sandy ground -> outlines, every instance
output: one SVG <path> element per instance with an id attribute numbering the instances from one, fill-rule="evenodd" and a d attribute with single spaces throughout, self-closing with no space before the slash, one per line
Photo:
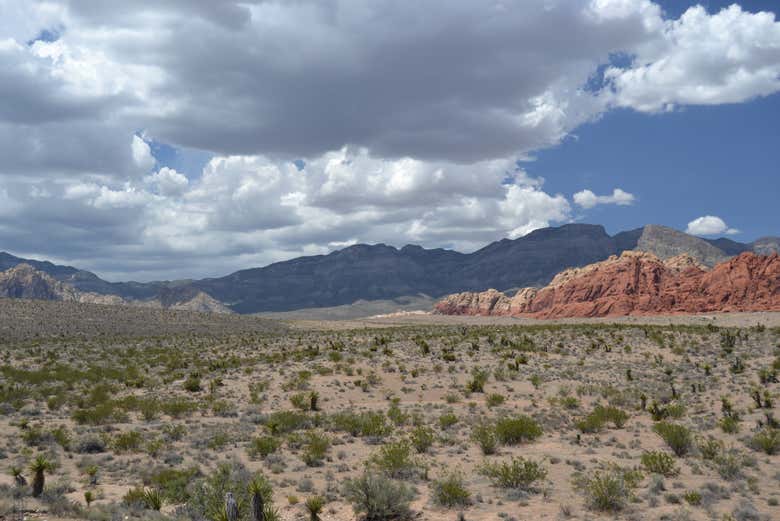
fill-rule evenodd
<path id="1" fill-rule="evenodd" d="M 154 329 L 146 336 L 141 324 L 132 336 L 105 337 L 105 326 L 88 338 L 17 340 L 0 345 L 0 407 L 0 468 L 19 466 L 30 479 L 29 462 L 42 453 L 56 465 L 46 478 L 52 499 L 41 501 L 24 496 L 29 519 L 161 519 L 157 513 L 124 507 L 123 496 L 134 486 L 154 486 L 150 479 L 160 471 L 194 468 L 205 478 L 224 462 L 266 475 L 274 489 L 274 503 L 284 520 L 308 519 L 303 503 L 315 494 L 327 498 L 322 521 L 355 521 L 357 517 L 340 489 L 367 468 L 387 471 L 376 459 L 385 444 L 408 441 L 418 424 L 429 428 L 435 440 L 425 453 L 412 453 L 404 481 L 417 492 L 410 506 L 417 520 L 454 521 L 461 511 L 467 520 L 549 520 L 582 519 L 671 520 L 780 519 L 780 457 L 753 449 L 752 440 L 776 406 L 757 408 L 751 393 L 757 386 L 778 400 L 778 382 L 758 383 L 759 370 L 771 368 L 780 353 L 780 313 L 554 321 L 482 317 L 404 316 L 344 321 L 291 321 L 291 332 L 240 330 L 235 334 L 222 325 L 211 334 Z M 686 456 L 671 456 L 678 473 L 662 478 L 643 468 L 641 458 L 646 451 L 672 452 L 655 430 L 649 407 L 652 401 L 677 407 L 671 422 L 689 428 L 694 440 Z M 612 466 L 643 471 L 643 476 L 617 512 L 605 513 L 594 507 L 575 480 Z M 93 424 L 77 422 L 77 411 L 130 396 L 167 403 L 179 399 L 194 402 L 196 409 L 176 417 L 161 411 L 146 419 L 138 409 L 127 409 L 123 418 Z M 499 444 L 496 455 L 484 455 L 473 437 L 476 426 L 522 415 L 532 418 L 543 429 L 540 438 L 517 444 Z M 527 490 L 497 488 L 481 471 L 486 463 L 506 463 L 519 456 L 540 463 L 548 475 Z M 379 439 L 351 435 L 329 420 L 344 411 L 381 413 L 389 431 Z M 296 396 L 314 391 L 319 395 L 318 412 L 298 411 L 307 421 L 288 432 L 274 432 L 268 419 L 275 413 L 296 411 Z M 442 506 L 434 497 L 438 480 L 458 471 L 470 501 L 462 506 Z M 628 415 L 623 427 L 606 424 L 595 432 L 583 432 L 577 425 L 598 405 L 617 407 Z M 325 436 L 330 443 L 320 464 L 308 465 L 304 457 L 310 433 Z M 0 476 L 0 519 L 12 518 L 12 477 Z M 725 432 L 721 427 L 724 395 L 740 417 L 738 432 Z M 279 448 L 265 459 L 252 453 L 253 441 L 261 436 L 278 440 Z M 710 437 L 721 442 L 717 460 L 705 459 L 697 444 Z M 103 452 L 89 455 L 78 448 L 83 440 L 98 437 L 106 442 Z M 138 446 L 121 449 L 116 440 L 128 432 L 139 432 Z M 468 390 L 477 369 L 488 376 L 482 393 Z M 64 426 L 71 440 L 66 448 L 46 433 Z M 161 512 L 173 519 L 182 503 L 169 500 Z M 98 484 L 91 485 L 84 471 L 90 464 L 98 467 Z M 199 374 L 200 390 L 187 392 L 184 385 L 193 374 Z M 90 490 L 98 499 L 87 511 L 84 494 Z M 684 499 L 690 492 L 702 496 L 699 505 Z M 111 393 L 101 398 L 95 388 L 106 384 Z M 35 428 L 44 433 L 40 440 L 28 435 Z M 73 506 L 55 509 L 55 499 Z M 181 437 L 167 434 L 176 427 Z M 44 326 L 47 316 L 35 316 Z"/>

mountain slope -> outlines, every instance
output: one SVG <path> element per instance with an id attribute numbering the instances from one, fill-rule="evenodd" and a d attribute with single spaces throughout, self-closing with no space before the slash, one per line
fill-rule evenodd
<path id="1" fill-rule="evenodd" d="M 482 291 L 490 287 L 506 292 L 529 286 L 544 286 L 559 272 L 567 268 L 585 266 L 634 249 L 650 252 L 664 260 L 685 253 L 704 265 L 711 266 L 743 251 L 771 252 L 780 249 L 780 239 L 768 237 L 748 245 L 725 239 L 704 240 L 663 226 L 651 225 L 610 236 L 601 225 L 569 224 L 563 226 L 536 230 L 521 238 L 496 241 L 475 252 L 466 254 L 444 249 L 425 249 L 419 246 L 408 245 L 400 249 L 382 244 L 372 245 L 359 244 L 324 255 L 302 257 L 257 268 L 242 270 L 223 277 L 191 281 L 137 283 L 133 282 L 112 283 L 101 279 L 91 272 L 45 262 L 28 260 L 0 252 L 0 269 L 7 269 L 24 262 L 83 293 L 112 296 L 136 303 L 164 306 L 191 306 L 197 309 L 216 311 L 232 310 L 241 313 L 292 311 L 300 309 L 345 306 L 361 301 L 389 301 L 403 297 L 437 298 L 455 292 Z"/>

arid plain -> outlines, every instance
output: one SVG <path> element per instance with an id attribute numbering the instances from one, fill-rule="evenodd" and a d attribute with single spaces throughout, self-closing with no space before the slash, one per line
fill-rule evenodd
<path id="1" fill-rule="evenodd" d="M 341 322 L 311 321 L 274 322 L 258 318 L 64 303 L 0 300 L 0 428 L 3 433 L 0 443 L 0 519 L 51 519 L 227 519 L 224 496 L 231 491 L 237 502 L 239 519 L 252 519 L 252 496 L 264 498 L 265 519 L 394 519 L 457 520 L 603 519 L 744 520 L 780 518 L 780 432 L 774 415 L 780 365 L 780 313 L 547 321 L 493 317 L 390 316 Z"/>

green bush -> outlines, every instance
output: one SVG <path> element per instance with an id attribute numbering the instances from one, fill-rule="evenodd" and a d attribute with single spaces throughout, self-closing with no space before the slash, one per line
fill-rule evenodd
<path id="1" fill-rule="evenodd" d="M 506 462 L 494 463 L 486 462 L 479 468 L 479 473 L 487 477 L 495 487 L 512 489 L 529 490 L 535 482 L 545 479 L 547 475 L 547 470 L 538 462 L 526 459 L 522 457 L 513 457 L 510 461 Z"/>
<path id="2" fill-rule="evenodd" d="M 767 427 L 753 436 L 750 442 L 751 447 L 756 450 L 761 451 L 769 455 L 777 454 L 780 450 L 780 429 L 776 429 Z"/>
<path id="3" fill-rule="evenodd" d="M 587 504 L 592 508 L 599 511 L 617 512 L 624 509 L 633 496 L 633 490 L 638 486 L 642 474 L 624 469 L 614 468 L 612 469 L 596 471 L 588 475 L 582 476 L 575 479 L 575 484 L 585 496 Z"/>
<path id="4" fill-rule="evenodd" d="M 390 477 L 397 479 L 406 479 L 415 475 L 419 470 L 419 463 L 413 455 L 411 445 L 406 441 L 397 441 L 384 444 L 370 459 L 370 463 Z"/>
<path id="5" fill-rule="evenodd" d="M 679 473 L 679 469 L 676 465 L 673 456 L 667 453 L 659 451 L 649 451 L 642 454 L 641 459 L 642 466 L 649 472 L 662 475 L 666 477 L 671 477 L 675 476 Z"/>
<path id="6" fill-rule="evenodd" d="M 278 450 L 281 445 L 281 441 L 273 436 L 260 436 L 252 439 L 248 451 L 251 456 L 264 458 Z"/>
<path id="7" fill-rule="evenodd" d="M 411 514 L 409 506 L 413 496 L 412 490 L 404 484 L 390 479 L 382 474 L 365 471 L 360 477 L 346 480 L 342 491 L 343 495 L 352 505 L 357 514 L 363 514 L 365 521 L 386 521 L 405 520 L 410 518 Z"/>
<path id="8" fill-rule="evenodd" d="M 458 417 L 453 413 L 449 412 L 449 413 L 442 414 L 439 418 L 439 424 L 442 429 L 446 429 L 458 423 Z"/>
<path id="9" fill-rule="evenodd" d="M 113 448 L 118 452 L 128 452 L 135 451 L 139 449 L 143 440 L 140 432 L 134 431 L 130 431 L 121 433 L 114 437 L 112 444 Z"/>
<path id="10" fill-rule="evenodd" d="M 316 432 L 310 432 L 306 434 L 302 459 L 309 466 L 319 466 L 321 465 L 330 446 L 330 439 L 322 433 Z"/>
<path id="11" fill-rule="evenodd" d="M 433 498 L 436 504 L 446 507 L 465 506 L 471 503 L 471 493 L 466 489 L 462 473 L 458 471 L 452 471 L 432 483 L 432 492 Z"/>
<path id="12" fill-rule="evenodd" d="M 689 504 L 693 506 L 697 506 L 701 504 L 702 500 L 702 494 L 697 491 L 686 491 L 683 495 L 683 499 Z"/>
<path id="13" fill-rule="evenodd" d="M 479 368 L 475 368 L 472 372 L 472 376 L 471 380 L 467 383 L 466 388 L 468 392 L 475 393 L 484 393 L 484 386 L 488 379 L 489 375 L 488 371 Z"/>
<path id="14" fill-rule="evenodd" d="M 659 422 L 652 428 L 666 443 L 678 457 L 683 457 L 688 453 L 693 443 L 693 437 L 690 430 L 683 425 L 666 422 Z"/>
<path id="15" fill-rule="evenodd" d="M 393 427 L 386 420 L 385 416 L 380 412 L 367 412 L 357 413 L 346 411 L 331 415 L 328 420 L 330 428 L 334 430 L 345 431 L 354 436 L 381 438 L 386 436 L 392 433 Z"/>
<path id="16" fill-rule="evenodd" d="M 491 408 L 501 405 L 505 402 L 505 397 L 502 395 L 497 393 L 493 393 L 486 396 L 486 405 Z"/>
<path id="17" fill-rule="evenodd" d="M 410 435 L 410 440 L 415 449 L 419 453 L 425 453 L 433 445 L 435 438 L 434 431 L 429 427 L 420 425 L 413 429 Z"/>
<path id="18" fill-rule="evenodd" d="M 615 428 L 622 428 L 628 419 L 628 414 L 619 408 L 612 406 L 607 406 L 597 405 L 591 413 L 577 423 L 577 428 L 584 433 L 591 433 L 598 432 L 603 429 L 606 424 L 611 422 Z"/>
<path id="19" fill-rule="evenodd" d="M 289 411 L 277 411 L 269 415 L 266 421 L 266 425 L 272 434 L 283 434 L 306 428 L 311 426 L 312 422 L 308 416 L 303 412 Z"/>
<path id="20" fill-rule="evenodd" d="M 538 438 L 542 435 L 542 429 L 534 419 L 528 416 L 521 415 L 516 417 L 508 417 L 500 419 L 496 424 L 495 429 L 497 439 L 503 444 L 508 445 L 515 445 L 532 441 Z"/>
<path id="21" fill-rule="evenodd" d="M 484 455 L 490 455 L 495 453 L 497 448 L 498 440 L 496 433 L 495 426 L 487 422 L 483 422 L 474 426 L 471 433 L 471 438 L 479 445 L 481 450 Z"/>

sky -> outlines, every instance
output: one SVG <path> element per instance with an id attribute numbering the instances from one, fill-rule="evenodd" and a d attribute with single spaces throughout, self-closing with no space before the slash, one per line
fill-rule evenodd
<path id="1" fill-rule="evenodd" d="M 575 222 L 602 223 L 611 234 L 656 222 L 705 237 L 725 236 L 743 242 L 779 233 L 777 145 L 780 134 L 780 33 L 776 1 L 706 2 L 631 0 L 303 0 L 140 0 L 122 3 L 97 0 L 0 0 L 0 251 L 79 266 L 111 280 L 150 280 L 217 276 L 302 255 L 321 254 L 359 242 L 453 248 L 467 253 L 503 237 L 517 238 L 537 228 Z"/>

